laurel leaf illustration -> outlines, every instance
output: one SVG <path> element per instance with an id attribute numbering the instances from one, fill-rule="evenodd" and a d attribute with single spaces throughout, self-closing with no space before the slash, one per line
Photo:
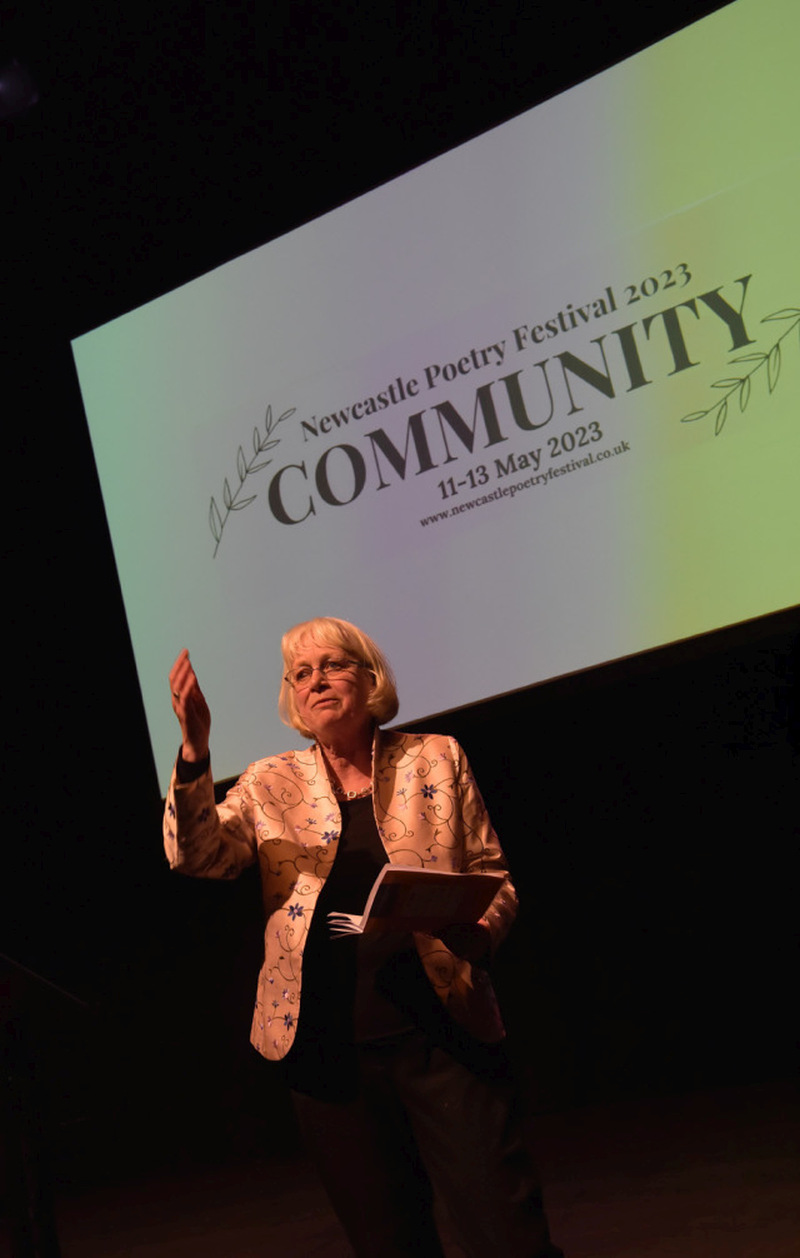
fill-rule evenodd
<path id="1" fill-rule="evenodd" d="M 744 412 L 751 399 L 752 379 L 763 366 L 767 366 L 767 378 L 769 393 L 774 391 L 779 379 L 782 363 L 781 343 L 796 329 L 800 332 L 800 307 L 786 307 L 763 318 L 760 322 L 785 321 L 791 325 L 782 332 L 767 352 L 754 351 L 730 358 L 730 364 L 753 364 L 744 376 L 723 378 L 712 383 L 711 387 L 728 391 L 717 407 L 711 407 L 706 411 L 696 412 L 684 417 L 681 422 L 688 422 L 702 418 L 715 411 L 715 435 L 719 434 L 726 423 L 729 397 L 737 391 L 740 412 Z"/>
<path id="2" fill-rule="evenodd" d="M 212 534 L 218 544 L 221 538 L 223 525 L 219 510 L 213 496 L 210 501 L 209 518 L 209 523 Z"/>
<path id="3" fill-rule="evenodd" d="M 236 493 L 232 491 L 228 478 L 224 479 L 222 497 L 225 510 L 224 516 L 220 511 L 214 498 L 211 498 L 209 510 L 209 524 L 216 544 L 213 554 L 216 556 L 228 516 L 234 511 L 241 511 L 255 501 L 257 495 L 251 495 L 239 501 L 238 496 L 247 477 L 269 466 L 273 462 L 271 458 L 258 460 L 260 455 L 280 444 L 280 438 L 276 437 L 270 440 L 270 435 L 278 424 L 296 413 L 296 408 L 292 407 L 287 410 L 275 421 L 271 404 L 266 406 L 263 436 L 257 425 L 253 428 L 252 437 L 253 452 L 252 461 L 248 463 L 243 447 L 239 446 L 236 453 L 236 468 L 238 479 Z"/>
<path id="4" fill-rule="evenodd" d="M 715 422 L 715 435 L 719 435 L 726 421 L 728 406 L 727 399 L 724 399 L 720 405 L 716 421 Z"/>

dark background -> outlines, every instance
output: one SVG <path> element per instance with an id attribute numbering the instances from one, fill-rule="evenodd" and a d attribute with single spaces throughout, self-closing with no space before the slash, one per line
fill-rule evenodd
<path id="1" fill-rule="evenodd" d="M 252 877 L 230 886 L 189 882 L 168 873 L 161 852 L 159 799 L 114 565 L 68 340 L 482 132 L 720 6 L 699 2 L 497 4 L 178 3 L 83 7 L 35 0 L 11 9 L 0 33 L 0 66 L 15 56 L 30 70 L 41 97 L 33 109 L 0 123 L 3 294 L 2 389 L 6 786 L 0 949 L 80 998 L 83 1009 L 40 993 L 30 1029 L 49 1096 L 61 1175 L 94 1176 L 164 1160 L 227 1156 L 260 1145 L 269 1120 L 295 1139 L 280 1084 L 246 1044 L 262 933 L 259 892 Z M 791 848 L 797 834 L 798 616 L 785 613 L 425 723 L 453 733 L 465 744 L 510 859 L 525 910 L 497 966 L 515 1053 L 535 1108 L 551 1109 L 611 1098 L 778 1077 L 789 1071 L 793 1031 Z"/>

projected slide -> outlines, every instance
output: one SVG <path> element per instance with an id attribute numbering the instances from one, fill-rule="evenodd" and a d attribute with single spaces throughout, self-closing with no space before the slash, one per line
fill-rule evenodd
<path id="1" fill-rule="evenodd" d="M 213 764 L 218 779 L 240 772 L 249 760 L 299 741 L 276 717 L 280 635 L 292 623 L 322 613 L 357 621 L 384 646 L 398 673 L 401 723 L 793 605 L 800 597 L 800 253 L 797 221 L 800 202 L 800 7 L 792 0 L 740 0 L 650 50 L 415 171 L 74 341 L 73 347 L 115 551 L 162 790 L 178 745 L 165 676 L 180 647 L 188 646 L 211 703 Z"/>

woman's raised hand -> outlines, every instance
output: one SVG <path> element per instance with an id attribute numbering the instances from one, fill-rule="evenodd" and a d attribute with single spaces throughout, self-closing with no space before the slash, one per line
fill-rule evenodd
<path id="1" fill-rule="evenodd" d="M 199 685 L 187 650 L 183 649 L 179 655 L 169 674 L 173 710 L 180 724 L 183 736 L 182 753 L 183 759 L 188 762 L 195 762 L 203 759 L 208 755 L 211 720 L 210 711 Z"/>

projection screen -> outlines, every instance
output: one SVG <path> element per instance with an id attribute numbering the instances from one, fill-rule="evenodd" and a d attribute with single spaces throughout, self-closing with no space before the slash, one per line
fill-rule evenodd
<path id="1" fill-rule="evenodd" d="M 214 776 L 231 777 L 255 757 L 296 744 L 275 713 L 283 630 L 313 615 L 338 615 L 358 623 L 383 646 L 398 672 L 402 723 L 791 606 L 798 601 L 800 334 L 800 141 L 800 9 L 794 0 L 741 0 L 593 79 L 335 211 L 75 340 L 73 345 L 162 791 L 179 741 L 165 678 L 178 649 L 188 645 L 212 707 Z"/>

